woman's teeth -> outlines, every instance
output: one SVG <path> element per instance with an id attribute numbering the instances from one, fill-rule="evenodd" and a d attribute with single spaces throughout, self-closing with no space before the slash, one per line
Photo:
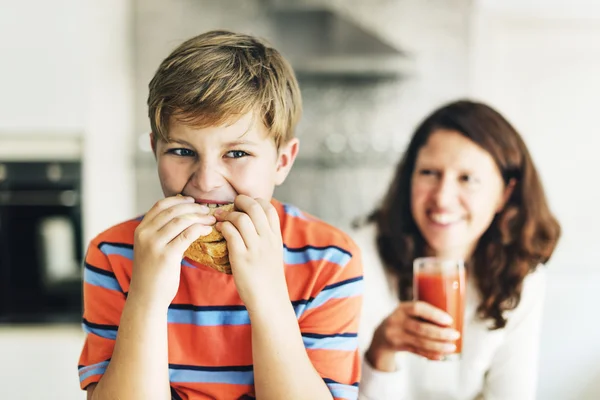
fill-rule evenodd
<path id="1" fill-rule="evenodd" d="M 440 224 L 446 225 L 454 223 L 459 221 L 461 218 L 460 216 L 456 214 L 444 213 L 430 213 L 430 219 L 434 222 Z"/>

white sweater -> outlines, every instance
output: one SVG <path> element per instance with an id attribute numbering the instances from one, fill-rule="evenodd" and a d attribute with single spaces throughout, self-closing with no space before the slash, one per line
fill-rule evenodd
<path id="1" fill-rule="evenodd" d="M 408 400 L 441 399 L 534 400 L 537 384 L 538 356 L 541 321 L 545 289 L 546 274 L 544 266 L 540 267 L 525 279 L 520 304 L 516 309 L 506 313 L 508 322 L 505 328 L 491 331 L 487 329 L 489 322 L 476 317 L 476 309 L 480 302 L 480 296 L 472 281 L 468 280 L 463 336 L 463 349 L 461 361 L 430 361 L 407 352 L 398 352 L 397 357 L 397 372 L 385 372 L 374 370 L 363 358 L 359 400 Z M 350 233 L 361 250 L 364 269 L 365 291 L 359 338 L 362 354 L 367 350 L 376 327 L 398 306 L 397 281 L 385 271 L 378 255 L 375 243 L 375 225 L 369 225 Z"/>

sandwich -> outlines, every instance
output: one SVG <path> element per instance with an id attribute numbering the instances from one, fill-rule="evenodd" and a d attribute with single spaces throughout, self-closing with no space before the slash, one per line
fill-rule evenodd
<path id="1" fill-rule="evenodd" d="M 184 253 L 184 256 L 196 262 L 210 267 L 220 272 L 231 274 L 231 266 L 229 262 L 227 243 L 220 232 L 213 226 L 211 231 L 208 235 L 202 236 L 195 240 Z M 222 205 L 209 205 L 209 214 L 213 215 L 218 208 L 226 211 L 234 211 L 234 203 Z"/>

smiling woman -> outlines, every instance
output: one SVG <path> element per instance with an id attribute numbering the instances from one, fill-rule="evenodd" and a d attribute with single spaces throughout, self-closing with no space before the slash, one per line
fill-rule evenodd
<path id="1" fill-rule="evenodd" d="M 472 399 L 476 398 L 535 399 L 540 323 L 545 283 L 544 264 L 552 254 L 560 234 L 560 226 L 548 208 L 542 186 L 531 157 L 521 137 L 503 116 L 485 104 L 460 100 L 436 110 L 417 128 L 397 169 L 395 177 L 382 204 L 370 218 L 372 223 L 355 232 L 354 237 L 362 251 L 367 285 L 360 333 L 361 345 L 365 353 L 361 383 L 361 397 L 365 399 L 425 398 L 434 392 L 438 399 Z M 422 356 L 430 360 L 440 360 L 455 351 L 459 333 L 452 328 L 447 314 L 427 303 L 413 301 L 413 260 L 425 256 L 466 261 L 467 283 L 461 359 L 455 362 L 424 361 L 413 355 Z"/>
<path id="2" fill-rule="evenodd" d="M 470 139 L 455 131 L 440 129 L 431 134 L 427 142 L 420 150 L 412 177 L 411 211 L 418 229 L 429 247 L 428 251 L 441 257 L 466 259 L 474 250 L 474 245 L 491 223 L 496 213 L 501 211 L 514 189 L 515 179 L 504 182 L 497 164 L 489 153 Z"/>

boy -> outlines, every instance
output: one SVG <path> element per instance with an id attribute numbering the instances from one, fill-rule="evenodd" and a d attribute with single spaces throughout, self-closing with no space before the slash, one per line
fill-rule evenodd
<path id="1" fill-rule="evenodd" d="M 279 53 L 252 37 L 223 31 L 212 31 L 186 41 L 164 60 L 150 83 L 148 100 L 152 145 L 165 198 L 154 205 L 143 217 L 112 227 L 91 241 L 86 257 L 84 285 L 84 325 L 87 335 L 79 366 L 80 382 L 89 399 L 243 399 L 357 399 L 360 366 L 356 338 L 362 290 L 362 269 L 357 248 L 346 235 L 290 206 L 271 200 L 275 186 L 284 182 L 298 152 L 298 140 L 292 135 L 301 112 L 300 94 L 293 71 Z M 226 240 L 233 275 L 226 275 L 182 256 L 195 239 L 211 232 L 213 224 Z M 236 210 L 208 215 L 210 205 L 233 203 Z"/>

